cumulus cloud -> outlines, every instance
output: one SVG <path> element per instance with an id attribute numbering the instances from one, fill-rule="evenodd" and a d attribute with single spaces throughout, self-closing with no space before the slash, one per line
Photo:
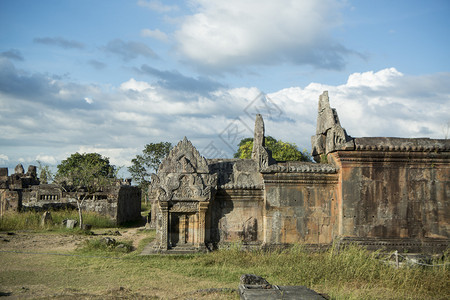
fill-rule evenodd
<path id="1" fill-rule="evenodd" d="M 57 46 L 66 49 L 82 49 L 85 47 L 83 43 L 73 40 L 68 40 L 62 37 L 43 37 L 41 38 L 37 38 L 33 39 L 33 42 L 46 45 Z"/>
<path id="2" fill-rule="evenodd" d="M 9 160 L 8 156 L 3 154 L 0 154 L 0 165 L 6 165 Z"/>
<path id="3" fill-rule="evenodd" d="M 86 94 L 94 94 L 98 92 L 98 88 L 93 85 L 83 85 L 75 83 L 66 83 L 60 80 L 56 79 L 59 76 L 50 76 L 46 74 L 36 73 L 30 73 L 17 69 L 13 63 L 7 59 L 0 57 L 0 93 L 11 96 L 18 99 L 33 99 L 34 105 L 37 102 L 44 104 L 67 109 L 72 108 L 79 108 L 86 104 L 81 100 L 85 97 L 80 97 L 79 93 L 83 92 Z M 26 106 L 23 110 L 27 110 L 30 106 Z"/>
<path id="4" fill-rule="evenodd" d="M 449 122 L 450 108 L 450 73 L 440 73 L 423 76 L 409 76 L 391 68 L 383 70 L 351 74 L 344 85 L 326 85 L 319 83 L 312 83 L 305 87 L 287 88 L 265 96 L 255 87 L 229 88 L 214 84 L 208 89 L 172 89 L 165 86 L 165 80 L 196 80 L 172 71 L 149 70 L 160 81 L 150 82 L 131 78 L 115 88 L 103 89 L 90 85 L 82 85 L 60 81 L 34 74 L 23 74 L 14 68 L 8 71 L 24 83 L 22 89 L 41 90 L 41 95 L 28 91 L 20 92 L 0 88 L 0 126 L 2 151 L 0 158 L 5 163 L 17 164 L 20 157 L 35 159 L 38 152 L 42 161 L 53 162 L 52 158 L 58 161 L 76 152 L 97 152 L 109 157 L 114 164 L 127 166 L 133 157 L 143 149 L 144 145 L 152 142 L 167 141 L 175 143 L 187 136 L 202 153 L 208 157 L 221 156 L 231 157 L 240 138 L 252 136 L 254 116 L 258 112 L 263 114 L 266 125 L 266 134 L 298 145 L 302 148 L 310 149 L 310 136 L 315 135 L 318 97 L 325 90 L 329 91 L 331 106 L 336 108 L 342 125 L 353 136 L 387 136 L 444 138 L 443 126 Z M 35 77 L 42 79 L 44 88 L 38 89 L 33 85 L 24 84 Z M 5 77 L 0 76 L 0 86 L 6 87 Z M 56 105 L 56 94 L 64 105 Z M 90 105 L 85 99 L 96 99 Z M 44 101 L 45 95 L 54 102 Z"/>
<path id="5" fill-rule="evenodd" d="M 0 52 L 0 57 L 8 58 L 8 59 L 20 61 L 24 61 L 24 58 L 20 51 L 16 49 L 10 49 L 10 50 L 2 52 Z"/>
<path id="6" fill-rule="evenodd" d="M 197 92 L 201 93 L 214 91 L 224 86 L 217 82 L 204 77 L 193 78 L 184 75 L 175 70 L 171 71 L 164 70 L 160 70 L 146 65 L 142 65 L 138 71 L 145 74 L 159 78 L 158 85 L 159 85 L 167 89 L 176 90 L 183 90 L 193 92 Z"/>
<path id="7" fill-rule="evenodd" d="M 166 33 L 163 32 L 158 29 L 153 30 L 149 29 L 142 29 L 141 31 L 141 35 L 145 37 L 148 37 L 163 41 L 168 41 L 168 37 Z"/>
<path id="8" fill-rule="evenodd" d="M 341 45 L 330 37 L 329 31 L 340 23 L 339 9 L 342 4 L 337 0 L 331 0 L 317 1 L 313 0 L 293 1 L 288 0 L 276 1 L 268 0 L 248 1 L 194 0 L 195 13 L 184 18 L 180 28 L 175 34 L 177 49 L 183 59 L 202 69 L 227 71 L 236 69 L 241 66 L 256 65 L 268 65 L 283 62 L 290 62 L 311 65 L 318 68 L 333 69 L 341 69 L 345 64 L 345 56 L 355 53 Z"/>
<path id="9" fill-rule="evenodd" d="M 138 3 L 139 6 L 148 8 L 151 10 L 162 13 L 166 13 L 171 11 L 178 10 L 178 6 L 174 5 L 164 5 L 161 1 L 155 0 L 149 1 L 139 0 Z"/>
<path id="10" fill-rule="evenodd" d="M 158 58 L 157 54 L 153 50 L 143 43 L 130 41 L 126 42 L 120 39 L 114 39 L 107 44 L 103 49 L 107 52 L 109 52 L 119 56 L 125 61 L 129 61 L 138 57 L 139 56 L 150 58 Z"/>
<path id="11" fill-rule="evenodd" d="M 48 155 L 46 155 L 40 154 L 36 156 L 35 161 L 39 161 L 44 164 L 55 165 L 57 164 L 57 160 L 54 156 Z"/>
<path id="12" fill-rule="evenodd" d="M 375 72 L 354 73 L 350 75 L 346 84 L 335 86 L 331 86 L 315 83 L 309 85 L 303 89 L 297 88 L 285 89 L 270 95 L 273 100 L 287 111 L 295 110 L 297 116 L 292 119 L 307 120 L 309 124 L 314 124 L 316 114 L 316 105 L 318 97 L 325 89 L 329 91 L 331 105 L 336 108 L 342 125 L 353 136 L 380 136 L 421 137 L 444 138 L 441 125 L 446 123 L 450 114 L 450 73 L 443 73 L 424 76 L 407 76 L 393 68 L 389 68 Z M 305 138 L 301 144 L 308 143 Z M 295 109 L 293 105 L 302 109 Z"/>

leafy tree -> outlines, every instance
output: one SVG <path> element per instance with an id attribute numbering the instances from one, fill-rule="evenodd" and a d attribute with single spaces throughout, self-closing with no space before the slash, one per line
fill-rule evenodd
<path id="1" fill-rule="evenodd" d="M 40 162 L 42 161 L 37 160 L 39 173 L 40 174 L 39 177 L 40 183 L 45 184 L 47 184 L 53 181 L 53 174 L 48 165 L 44 165 Z"/>
<path id="2" fill-rule="evenodd" d="M 265 147 L 272 151 L 272 155 L 275 160 L 280 161 L 311 161 L 309 154 L 305 151 L 301 152 L 295 144 L 281 141 L 282 140 L 278 140 L 268 135 L 265 139 Z M 235 158 L 247 159 L 251 158 L 252 151 L 253 147 L 253 138 L 245 138 L 240 141 L 238 151 L 234 155 Z"/>
<path id="3" fill-rule="evenodd" d="M 82 204 L 88 198 L 93 196 L 95 192 L 99 191 L 100 187 L 112 184 L 117 178 L 117 171 L 114 165 L 110 165 L 109 158 L 104 157 L 97 153 L 88 153 L 80 154 L 77 152 L 61 162 L 57 167 L 57 172 L 55 178 L 55 183 L 56 183 L 65 190 L 74 192 L 78 207 L 80 223 L 80 229 L 83 225 Z"/>
<path id="4" fill-rule="evenodd" d="M 136 155 L 136 157 L 132 159 L 132 165 L 128 169 L 131 175 L 133 180 L 138 183 L 138 185 L 142 190 L 142 195 L 147 199 L 146 197 L 149 184 L 150 184 L 150 176 L 153 170 L 156 173 L 160 164 L 164 158 L 168 155 L 170 151 L 173 147 L 170 142 L 161 142 L 157 143 L 152 143 L 145 145 L 142 155 Z"/>

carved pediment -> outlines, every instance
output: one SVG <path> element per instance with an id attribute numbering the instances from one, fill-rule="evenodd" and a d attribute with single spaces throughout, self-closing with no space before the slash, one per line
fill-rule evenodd
<path id="1" fill-rule="evenodd" d="M 176 145 L 170 152 L 160 165 L 158 170 L 158 174 L 163 173 L 208 173 L 208 166 L 205 158 L 201 156 L 197 149 L 193 145 L 186 137 Z"/>
<path id="2" fill-rule="evenodd" d="M 152 181 L 150 187 L 150 194 L 151 198 L 160 201 L 209 201 L 214 197 L 217 186 L 217 174 L 210 174 L 207 163 L 205 158 L 201 156 L 191 142 L 184 138 L 178 145 L 171 150 L 168 156 L 164 159 L 159 168 L 157 175 L 152 174 Z"/>

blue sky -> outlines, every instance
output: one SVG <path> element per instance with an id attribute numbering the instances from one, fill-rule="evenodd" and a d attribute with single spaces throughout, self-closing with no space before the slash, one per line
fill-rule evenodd
<path id="1" fill-rule="evenodd" d="M 450 38 L 450 1 L 343 1 L 335 0 L 313 1 L 220 1 L 216 0 L 166 1 L 139 0 L 133 1 L 48 1 L 1 0 L 0 5 L 0 164 L 11 168 L 20 162 L 26 166 L 39 160 L 53 166 L 73 152 L 98 152 L 109 157 L 114 164 L 124 166 L 149 143 L 163 141 L 177 142 L 187 135 L 204 156 L 231 157 L 239 138 L 252 135 L 254 113 L 261 112 L 265 118 L 267 134 L 296 144 L 301 148 L 310 149 L 310 136 L 315 134 L 317 101 L 321 92 L 328 89 L 332 106 L 337 108 L 342 124 L 351 136 L 388 136 L 444 138 L 448 133 L 450 118 Z"/>

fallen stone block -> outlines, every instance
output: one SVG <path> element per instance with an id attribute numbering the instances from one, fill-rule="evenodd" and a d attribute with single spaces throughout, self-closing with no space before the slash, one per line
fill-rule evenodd
<path id="1" fill-rule="evenodd" d="M 68 219 L 67 221 L 66 219 L 66 228 L 71 229 L 75 228 L 78 222 L 77 220 Z"/>

